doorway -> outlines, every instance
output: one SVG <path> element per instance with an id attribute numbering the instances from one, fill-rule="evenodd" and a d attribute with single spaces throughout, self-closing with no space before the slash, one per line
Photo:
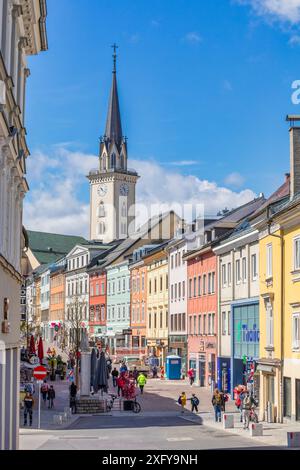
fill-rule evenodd
<path id="1" fill-rule="evenodd" d="M 299 421 L 300 421 L 300 380 L 298 379 L 296 379 L 296 413 L 296 420 Z"/>
<path id="2" fill-rule="evenodd" d="M 283 416 L 286 417 L 291 418 L 291 378 L 285 377 L 284 378 L 284 392 L 283 411 Z"/>
<path id="3" fill-rule="evenodd" d="M 200 356 L 199 363 L 199 379 L 200 387 L 205 387 L 205 383 L 206 365 L 205 356 Z"/>

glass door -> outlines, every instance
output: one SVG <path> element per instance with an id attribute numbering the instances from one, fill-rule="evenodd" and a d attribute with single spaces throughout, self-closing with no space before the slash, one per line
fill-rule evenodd
<path id="1" fill-rule="evenodd" d="M 283 416 L 286 417 L 290 418 L 291 416 L 291 378 L 285 377 L 284 378 L 284 395 L 283 412 Z"/>

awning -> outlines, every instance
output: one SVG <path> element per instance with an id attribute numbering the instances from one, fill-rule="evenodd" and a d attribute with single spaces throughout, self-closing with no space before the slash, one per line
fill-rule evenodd
<path id="1" fill-rule="evenodd" d="M 258 364 L 260 365 L 258 365 L 256 370 L 258 371 L 270 373 L 275 373 L 274 368 L 270 365 Z"/>

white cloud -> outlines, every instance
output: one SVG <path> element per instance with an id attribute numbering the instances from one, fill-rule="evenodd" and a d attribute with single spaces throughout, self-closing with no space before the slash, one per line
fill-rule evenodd
<path id="1" fill-rule="evenodd" d="M 299 46 L 300 44 L 300 36 L 295 34 L 296 35 L 291 36 L 289 40 L 289 44 L 292 46 Z"/>
<path id="2" fill-rule="evenodd" d="M 236 0 L 237 3 L 244 4 L 249 4 L 252 8 L 254 12 L 260 16 L 265 17 L 270 20 L 275 20 L 283 22 L 287 22 L 293 24 L 297 24 L 300 20 L 300 0 Z"/>
<path id="3" fill-rule="evenodd" d="M 30 229 L 60 233 L 81 235 L 87 237 L 89 232 L 89 211 L 88 196 L 89 186 L 85 177 L 91 169 L 97 168 L 98 160 L 96 156 L 54 147 L 51 156 L 39 151 L 33 153 L 28 160 L 28 177 L 32 188 L 25 200 L 24 209 L 24 223 L 26 228 Z M 129 167 L 135 168 L 141 177 L 137 184 L 137 203 L 145 204 L 148 208 L 152 204 L 168 204 L 169 206 L 179 204 L 204 204 L 205 213 L 211 215 L 226 207 L 232 208 L 247 202 L 255 197 L 254 191 L 247 189 L 237 192 L 191 175 L 185 176 L 175 170 L 166 172 L 165 167 L 153 161 L 130 160 Z M 83 198 L 84 190 L 87 194 Z"/>
<path id="4" fill-rule="evenodd" d="M 189 43 L 192 44 L 197 44 L 201 42 L 202 42 L 202 37 L 198 34 L 200 33 L 194 32 L 190 32 L 186 34 L 183 39 L 184 39 L 184 41 Z"/>
<path id="5" fill-rule="evenodd" d="M 179 161 L 174 161 L 170 163 L 171 165 L 176 166 L 190 166 L 199 164 L 200 162 L 196 160 L 181 160 Z"/>
<path id="6" fill-rule="evenodd" d="M 236 172 L 232 172 L 234 173 L 230 173 L 224 180 L 226 185 L 232 186 L 236 188 L 243 186 L 245 180 L 243 176 L 240 173 Z"/>

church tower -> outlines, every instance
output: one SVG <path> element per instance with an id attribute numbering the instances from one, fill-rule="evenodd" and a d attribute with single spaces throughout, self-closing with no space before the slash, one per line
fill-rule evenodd
<path id="1" fill-rule="evenodd" d="M 100 139 L 99 164 L 99 169 L 91 171 L 88 177 L 90 184 L 90 239 L 102 241 L 108 243 L 114 240 L 127 238 L 134 230 L 135 210 L 135 189 L 137 180 L 139 177 L 135 171 L 127 169 L 127 138 L 123 136 L 118 95 L 116 71 L 117 46 L 113 44 L 113 61 L 112 84 L 109 102 L 105 133 Z"/>

